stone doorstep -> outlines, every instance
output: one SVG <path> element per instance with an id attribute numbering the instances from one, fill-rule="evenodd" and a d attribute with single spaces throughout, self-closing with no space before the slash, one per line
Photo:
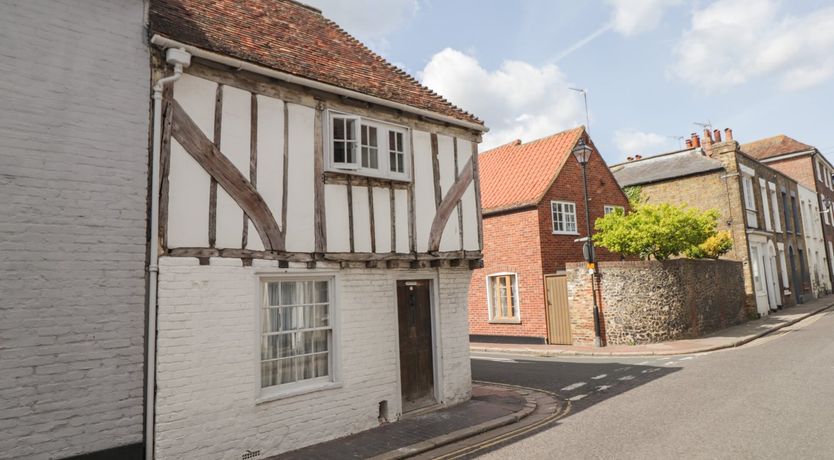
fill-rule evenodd
<path id="1" fill-rule="evenodd" d="M 485 422 L 426 440 L 418 443 L 403 447 L 372 457 L 371 460 L 398 460 L 414 456 L 456 442 L 502 427 L 512 424 L 517 423 L 535 411 L 538 406 L 533 395 L 528 392 L 523 392 L 514 387 L 490 383 L 483 386 L 492 386 L 516 392 L 523 396 L 526 401 L 524 407 L 513 413 Z"/>
<path id="2" fill-rule="evenodd" d="M 829 301 L 811 311 L 801 314 L 797 313 L 797 318 L 768 327 L 758 333 L 752 334 L 723 343 L 710 345 L 696 345 L 667 350 L 643 350 L 615 351 L 591 350 L 571 349 L 571 346 L 556 346 L 552 349 L 543 348 L 487 346 L 479 345 L 470 346 L 470 352 L 501 353 L 519 355 L 527 355 L 541 357 L 574 356 L 665 356 L 710 352 L 723 349 L 739 347 L 764 336 L 797 323 L 832 307 L 834 304 Z M 700 340 L 714 339 L 714 337 L 705 337 L 698 339 L 688 339 L 694 342 Z M 751 323 L 747 322 L 734 327 L 742 327 Z M 675 342 L 664 342 L 669 345 Z M 642 346 L 637 344 L 635 348 Z"/>

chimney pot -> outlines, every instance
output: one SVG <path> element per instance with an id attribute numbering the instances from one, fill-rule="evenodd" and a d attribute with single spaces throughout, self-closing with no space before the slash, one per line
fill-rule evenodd
<path id="1" fill-rule="evenodd" d="M 630 156 L 628 157 L 627 158 L 628 161 L 633 161 L 634 159 L 634 157 Z"/>
<path id="2" fill-rule="evenodd" d="M 711 144 L 713 141 L 712 135 L 708 128 L 704 128 L 704 135 L 703 140 L 704 144 Z"/>
<path id="3" fill-rule="evenodd" d="M 714 129 L 713 133 L 714 137 L 714 141 L 717 143 L 721 142 L 721 133 L 719 129 Z"/>
<path id="4" fill-rule="evenodd" d="M 725 128 L 725 140 L 728 141 L 728 142 L 733 140 L 733 134 L 732 129 L 728 128 Z"/>
<path id="5" fill-rule="evenodd" d="M 642 156 L 638 154 L 639 155 L 635 155 L 635 160 L 639 160 L 642 159 Z"/>
<path id="6" fill-rule="evenodd" d="M 692 148 L 693 146 L 692 140 L 690 139 L 686 139 L 685 143 L 687 148 Z"/>
<path id="7" fill-rule="evenodd" d="M 512 142 L 512 145 L 516 146 L 521 145 L 521 140 L 519 139 L 517 139 Z"/>
<path id="8" fill-rule="evenodd" d="M 700 138 L 697 134 L 693 133 L 692 136 L 692 144 L 694 148 L 698 148 L 701 147 L 701 142 Z"/>

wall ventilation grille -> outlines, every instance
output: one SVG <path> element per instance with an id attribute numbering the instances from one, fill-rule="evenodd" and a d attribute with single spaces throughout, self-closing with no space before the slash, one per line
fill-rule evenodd
<path id="1" fill-rule="evenodd" d="M 243 453 L 241 459 L 244 460 L 252 459 L 261 455 L 261 451 L 259 450 L 251 451 L 253 450 L 246 450 L 244 454 Z"/>

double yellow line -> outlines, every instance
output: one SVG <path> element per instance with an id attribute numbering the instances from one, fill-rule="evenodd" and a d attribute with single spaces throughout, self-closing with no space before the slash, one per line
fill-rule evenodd
<path id="1" fill-rule="evenodd" d="M 483 450 L 533 431 L 549 423 L 559 419 L 569 414 L 571 407 L 571 403 L 562 399 L 555 393 L 539 389 L 516 385 L 512 385 L 494 382 L 477 381 L 476 383 L 506 387 L 547 394 L 560 401 L 564 401 L 563 409 L 559 410 L 547 417 L 532 424 L 521 427 L 474 445 L 465 446 L 459 449 L 433 458 L 436 460 L 448 460 L 461 458 L 464 456 Z"/>

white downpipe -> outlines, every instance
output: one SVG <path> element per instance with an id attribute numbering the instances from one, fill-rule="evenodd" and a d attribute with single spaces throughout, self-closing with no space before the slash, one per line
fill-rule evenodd
<path id="1" fill-rule="evenodd" d="M 431 111 L 361 93 L 336 86 L 300 77 L 209 51 L 155 34 L 151 39 L 151 43 L 164 48 L 178 48 L 183 49 L 194 56 L 233 67 L 240 70 L 244 70 L 278 79 L 284 81 L 364 101 L 418 115 L 481 132 L 487 132 L 488 128 L 483 125 L 458 119 Z"/>
<path id="2" fill-rule="evenodd" d="M 160 188 L 159 172 L 160 166 L 160 155 L 162 131 L 162 92 L 166 84 L 174 82 L 182 76 L 183 64 L 175 63 L 173 75 L 159 79 L 153 87 L 153 130 L 151 180 L 151 208 L 150 257 L 148 268 L 149 275 L 148 318 L 146 397 L 145 420 L 145 460 L 154 460 L 154 439 L 155 389 L 156 339 L 158 264 L 159 238 L 158 207 Z"/>

